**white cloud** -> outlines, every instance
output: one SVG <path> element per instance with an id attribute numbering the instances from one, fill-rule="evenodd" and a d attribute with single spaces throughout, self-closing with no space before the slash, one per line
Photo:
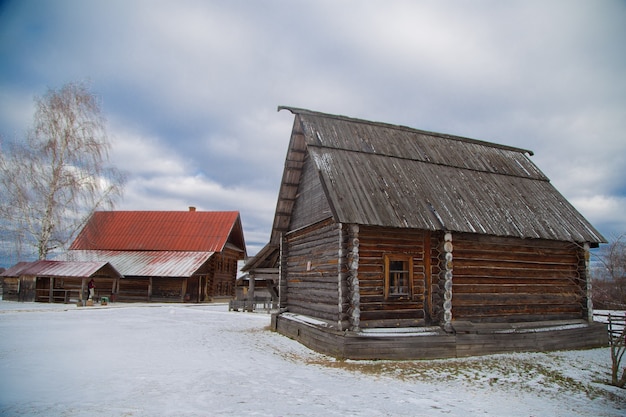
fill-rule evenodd
<path id="1" fill-rule="evenodd" d="M 626 186 L 626 143 L 622 132 L 626 131 L 626 59 L 620 41 L 626 38 L 626 7 L 622 2 L 545 1 L 412 2 L 313 1 L 297 2 L 278 0 L 264 2 L 234 1 L 127 2 L 121 1 L 99 2 L 58 1 L 35 8 L 28 2 L 13 2 L 7 15 L 0 15 L 0 39 L 12 39 L 0 44 L 0 128 L 14 129 L 30 121 L 32 96 L 72 80 L 90 79 L 102 99 L 114 144 L 112 157 L 118 167 L 130 173 L 123 209 L 184 210 L 190 204 L 206 210 L 229 206 L 241 209 L 246 236 L 268 236 L 293 119 L 289 112 L 275 113 L 278 105 L 294 106 L 482 139 L 534 150 L 533 160 L 547 174 L 558 189 L 592 220 L 626 230 L 626 222 L 617 209 L 601 212 L 602 204 L 622 204 Z"/>
<path id="2" fill-rule="evenodd" d="M 132 177 L 140 177 L 170 175 L 182 174 L 185 170 L 185 163 L 177 152 L 175 148 L 174 144 L 163 144 L 163 138 L 152 137 L 128 130 L 120 130 L 117 126 L 109 131 L 112 147 L 110 158 L 111 162 L 118 168 L 126 172 Z"/>
<path id="3" fill-rule="evenodd" d="M 572 198 L 571 203 L 595 226 L 601 228 L 605 238 L 610 239 L 614 236 L 617 236 L 626 233 L 625 225 L 626 225 L 626 197 L 622 196 L 598 195 L 594 195 L 587 198 Z"/>
<path id="4" fill-rule="evenodd" d="M 205 174 L 221 167 L 204 167 L 201 160 L 183 160 L 175 147 L 160 142 L 157 138 L 144 136 L 135 132 L 116 131 L 111 159 L 117 168 L 127 172 L 129 177 L 124 198 L 117 208 L 124 210 L 186 210 L 190 205 L 200 210 L 235 210 L 241 212 L 243 218 L 248 219 L 249 223 L 245 224 L 247 239 L 254 244 L 254 240 L 248 236 L 249 230 L 254 236 L 263 235 L 266 240 L 269 235 L 269 227 L 272 221 L 278 187 L 272 180 L 269 185 L 271 190 L 257 186 L 259 179 L 255 178 L 230 186 L 218 182 Z"/>
<path id="5" fill-rule="evenodd" d="M 24 138 L 26 133 L 25 129 L 32 124 L 32 120 L 34 111 L 34 102 L 33 97 L 26 94 L 24 90 L 13 86 L 6 86 L 6 88 L 0 88 L 0 125 L 3 126 L 1 134 L 5 140 L 12 140 Z"/>

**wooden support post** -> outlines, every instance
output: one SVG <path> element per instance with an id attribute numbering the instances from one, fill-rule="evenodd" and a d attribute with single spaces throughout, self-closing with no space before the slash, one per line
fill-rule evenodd
<path id="1" fill-rule="evenodd" d="M 186 278 L 182 280 L 181 297 L 181 301 L 183 302 L 187 301 L 185 298 L 187 290 L 187 278 Z"/>
<path id="2" fill-rule="evenodd" d="M 592 289 L 592 283 L 590 271 L 590 247 L 588 243 L 585 243 L 584 246 L 585 268 L 586 293 L 587 309 L 587 321 L 591 324 L 593 321 L 593 312 Z"/>
<path id="3" fill-rule="evenodd" d="M 452 232 L 446 232 L 444 238 L 444 266 L 443 270 L 445 279 L 444 284 L 444 330 L 448 331 L 452 331 L 452 299 L 453 293 L 452 289 L 453 271 L 453 258 L 452 254 L 453 250 L 452 237 Z"/>
<path id="4" fill-rule="evenodd" d="M 342 223 L 338 223 L 338 241 L 337 284 L 337 296 L 338 294 L 337 301 L 338 312 L 337 317 L 337 325 L 339 330 L 344 330 L 342 323 L 344 315 L 344 299 L 347 298 L 347 294 L 344 294 L 344 286 L 342 282 L 345 278 L 343 274 L 344 259 L 343 238 L 344 231 L 344 227 Z"/>
<path id="5" fill-rule="evenodd" d="M 432 322 L 433 313 L 432 296 L 432 279 L 431 256 L 431 234 L 429 230 L 424 233 L 423 251 L 424 277 L 424 288 L 425 292 L 424 297 L 424 308 L 425 318 L 429 324 Z"/>
<path id="6" fill-rule="evenodd" d="M 255 275 L 249 274 L 249 285 L 247 297 L 248 300 L 254 300 L 255 294 L 255 280 L 254 276 Z"/>
<path id="7" fill-rule="evenodd" d="M 284 238 L 282 234 L 280 235 L 278 271 L 279 283 L 279 302 L 278 300 L 279 311 L 287 307 L 287 277 L 283 276 L 288 272 L 285 269 L 285 260 L 286 254 L 284 250 Z"/>
<path id="8" fill-rule="evenodd" d="M 358 272 L 359 266 L 359 247 L 360 243 L 359 238 L 359 225 L 351 225 L 349 231 L 349 237 L 351 245 L 351 250 L 348 256 L 348 280 L 350 299 L 350 330 L 355 331 L 359 331 L 360 327 L 360 292 Z"/>
<path id="9" fill-rule="evenodd" d="M 423 256 L 424 262 L 424 314 L 427 323 L 431 323 L 433 316 L 433 284 L 430 249 L 430 232 L 428 231 L 424 233 L 424 252 Z"/>
<path id="10" fill-rule="evenodd" d="M 53 296 L 54 290 L 54 277 L 50 277 L 49 284 L 49 301 L 50 303 L 54 302 L 54 294 Z"/>
<path id="11" fill-rule="evenodd" d="M 84 300 L 83 296 L 84 296 L 86 285 L 86 279 L 88 278 L 83 277 L 81 281 L 81 287 L 79 297 L 79 301 L 83 302 Z"/>

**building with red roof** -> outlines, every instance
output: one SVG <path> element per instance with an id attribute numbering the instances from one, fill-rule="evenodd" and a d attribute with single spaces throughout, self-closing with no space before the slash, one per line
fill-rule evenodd
<path id="1" fill-rule="evenodd" d="M 203 302 L 221 298 L 232 298 L 234 291 L 238 261 L 246 258 L 246 248 L 240 214 L 236 211 L 197 211 L 192 207 L 187 211 L 96 211 L 67 251 L 59 259 L 76 262 L 108 261 L 122 276 L 116 288 L 105 290 L 112 299 L 120 301 Z"/>
<path id="2" fill-rule="evenodd" d="M 122 275 L 106 261 L 95 261 L 83 262 L 52 260 L 39 260 L 32 262 L 20 262 L 0 274 L 3 286 L 3 300 L 18 301 L 61 302 L 67 303 L 71 300 L 82 300 L 88 287 L 88 279 L 98 280 L 98 285 L 103 293 L 107 291 L 111 294 Z"/>

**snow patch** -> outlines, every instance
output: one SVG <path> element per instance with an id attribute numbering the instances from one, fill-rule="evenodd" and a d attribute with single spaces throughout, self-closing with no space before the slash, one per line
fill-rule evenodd
<path id="1" fill-rule="evenodd" d="M 518 334 L 523 333 L 536 333 L 543 332 L 564 330 L 580 328 L 588 327 L 588 325 L 583 323 L 577 324 L 566 324 L 562 325 L 545 327 L 527 328 L 516 328 L 497 330 L 493 333 L 505 334 L 510 333 L 514 333 Z"/>
<path id="2" fill-rule="evenodd" d="M 116 416 L 149 417 L 251 416 L 398 417 L 430 416 L 465 417 L 510 416 L 622 417 L 626 408 L 626 391 L 606 384 L 610 377 L 610 348 L 574 351 L 490 355 L 478 358 L 410 361 L 339 361 L 311 350 L 269 329 L 270 315 L 228 311 L 228 305 L 114 304 L 101 308 L 39 303 L 0 303 L 0 416 L 39 416 L 93 417 Z M 293 314 L 291 318 L 322 327 L 325 322 Z M 416 334 L 402 329 L 393 329 L 395 334 Z"/>
<path id="3" fill-rule="evenodd" d="M 369 335 L 384 336 L 391 336 L 395 337 L 400 336 L 426 336 L 439 335 L 443 333 L 440 327 L 431 326 L 433 327 L 421 327 L 399 328 L 382 328 L 362 329 L 357 333 L 365 336 Z"/>
<path id="4" fill-rule="evenodd" d="M 281 314 L 282 317 L 295 321 L 306 324 L 323 327 L 328 327 L 328 323 L 311 317 L 286 312 Z"/>

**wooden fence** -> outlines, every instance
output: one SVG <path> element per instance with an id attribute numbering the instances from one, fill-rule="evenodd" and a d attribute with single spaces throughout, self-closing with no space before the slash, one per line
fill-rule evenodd
<path id="1" fill-rule="evenodd" d="M 260 310 L 264 310 L 269 314 L 273 310 L 278 309 L 278 301 L 274 301 L 267 299 L 261 300 L 229 300 L 229 311 L 247 311 L 251 312 Z"/>
<path id="2" fill-rule="evenodd" d="M 594 310 L 594 321 L 608 324 L 609 336 L 613 338 L 619 337 L 623 332 L 626 327 L 626 311 L 620 310 Z"/>

